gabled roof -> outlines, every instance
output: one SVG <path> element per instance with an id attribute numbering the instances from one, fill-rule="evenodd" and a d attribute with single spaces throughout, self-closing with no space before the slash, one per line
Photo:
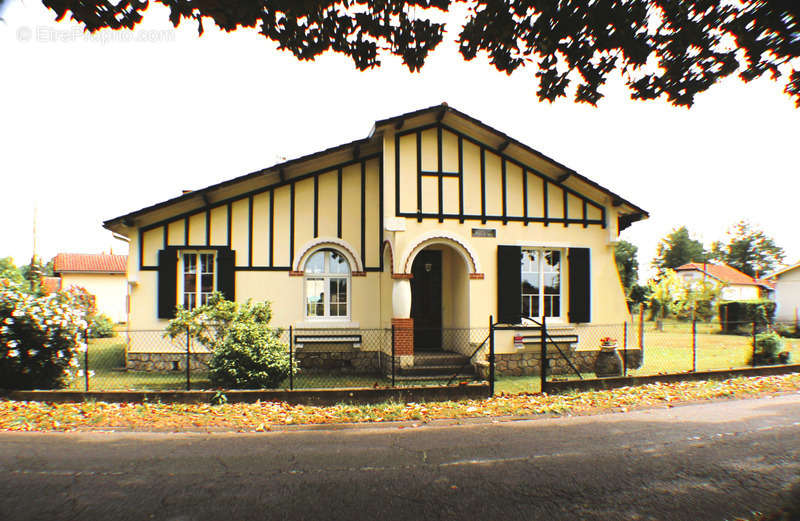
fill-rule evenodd
<path id="1" fill-rule="evenodd" d="M 760 279 L 756 279 L 732 267 L 725 264 L 707 263 L 688 263 L 674 269 L 677 271 L 699 271 L 720 281 L 727 284 L 746 285 L 753 285 L 765 287 L 769 289 L 773 289 L 773 285 L 767 281 Z"/>
<path id="2" fill-rule="evenodd" d="M 769 279 L 773 281 L 778 277 L 799 267 L 800 267 L 800 263 L 796 263 L 798 264 L 791 265 L 777 270 L 771 273 L 764 277 L 764 279 Z"/>
<path id="3" fill-rule="evenodd" d="M 123 232 L 126 227 L 136 226 L 136 220 L 154 212 L 174 206 L 184 209 L 194 201 L 195 210 L 206 206 L 221 198 L 214 195 L 222 191 L 228 198 L 233 185 L 255 182 L 263 178 L 263 186 L 268 186 L 292 177 L 291 171 L 332 156 L 348 154 L 358 157 L 365 147 L 379 147 L 381 134 L 390 126 L 400 130 L 407 121 L 412 129 L 421 119 L 435 117 L 435 121 L 458 122 L 486 136 L 491 136 L 498 144 L 499 152 L 512 147 L 519 152 L 531 155 L 548 167 L 549 172 L 543 174 L 552 179 L 553 183 L 560 185 L 566 182 L 575 182 L 585 187 L 599 192 L 610 199 L 612 205 L 619 209 L 620 229 L 649 216 L 648 212 L 580 174 L 525 144 L 486 124 L 443 103 L 431 107 L 376 121 L 368 137 L 283 162 L 176 197 L 106 221 L 102 226 L 116 232 Z"/>
<path id="4" fill-rule="evenodd" d="M 97 254 L 88 254 L 58 253 L 54 260 L 54 273 L 58 274 L 67 273 L 126 273 L 127 255 Z"/>

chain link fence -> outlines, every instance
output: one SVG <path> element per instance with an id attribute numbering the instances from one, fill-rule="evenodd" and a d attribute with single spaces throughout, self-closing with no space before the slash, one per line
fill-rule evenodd
<path id="1" fill-rule="evenodd" d="M 573 329 L 579 340 L 565 354 L 548 350 L 550 381 L 578 378 L 590 378 L 610 376 L 647 376 L 724 370 L 769 365 L 783 365 L 800 362 L 800 331 L 795 323 L 770 323 L 754 321 L 728 322 L 724 328 L 716 321 L 664 319 L 650 321 L 637 316 L 622 324 L 580 325 Z M 576 369 L 565 370 L 567 358 Z M 608 367 L 598 367 L 605 363 Z"/>
<path id="2" fill-rule="evenodd" d="M 351 388 L 358 387 L 414 387 L 440 385 L 458 385 L 468 382 L 485 380 L 488 372 L 486 344 L 476 351 L 482 341 L 488 337 L 489 328 L 445 328 L 428 331 L 423 328 L 404 330 L 400 328 L 360 329 L 352 328 L 316 329 L 276 328 L 279 342 L 293 369 L 276 388 L 281 389 Z M 219 388 L 212 380 L 209 369 L 213 353 L 205 346 L 184 334 L 170 340 L 162 330 L 116 330 L 112 337 L 88 339 L 88 347 L 81 360 L 77 377 L 70 388 L 80 390 L 199 390 Z M 407 346 L 415 356 L 398 349 L 396 340 L 403 335 L 412 338 L 439 338 L 438 349 L 427 351 Z M 485 370 L 476 370 L 474 364 L 481 356 L 483 361 L 477 365 Z"/>

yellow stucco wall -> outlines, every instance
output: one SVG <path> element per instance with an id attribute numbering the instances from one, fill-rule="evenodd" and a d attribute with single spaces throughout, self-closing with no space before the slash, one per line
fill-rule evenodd
<path id="1" fill-rule="evenodd" d="M 73 286 L 82 287 L 95 297 L 95 302 L 98 312 L 106 315 L 115 322 L 126 322 L 127 318 L 126 302 L 127 282 L 125 274 L 79 273 L 61 273 L 61 280 L 62 288 L 66 289 Z"/>

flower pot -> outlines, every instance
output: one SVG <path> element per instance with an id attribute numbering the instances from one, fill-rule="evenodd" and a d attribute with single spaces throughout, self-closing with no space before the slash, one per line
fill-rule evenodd
<path id="1" fill-rule="evenodd" d="M 615 345 L 611 346 L 602 346 L 596 358 L 594 367 L 596 376 L 599 377 L 608 377 L 621 376 L 622 374 L 623 363 L 621 357 L 617 351 Z"/>

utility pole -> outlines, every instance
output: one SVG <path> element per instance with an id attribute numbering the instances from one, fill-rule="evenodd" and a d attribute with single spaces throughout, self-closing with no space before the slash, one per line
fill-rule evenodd
<path id="1" fill-rule="evenodd" d="M 31 294 L 36 291 L 36 280 L 39 275 L 40 277 L 36 252 L 37 242 L 37 218 L 38 210 L 37 203 L 34 201 L 33 215 L 32 238 L 32 255 L 30 264 L 29 275 L 30 279 L 29 282 Z"/>

